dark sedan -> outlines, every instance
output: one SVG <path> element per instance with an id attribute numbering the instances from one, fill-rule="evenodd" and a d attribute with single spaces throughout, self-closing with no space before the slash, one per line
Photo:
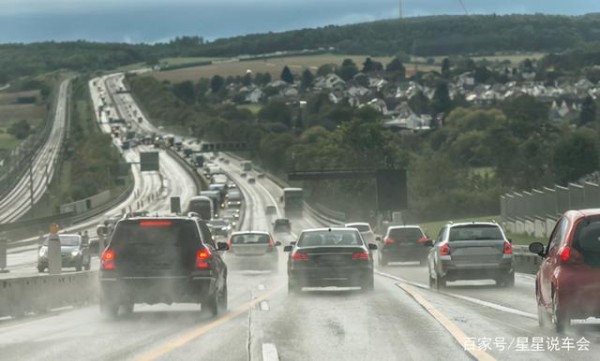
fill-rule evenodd
<path id="1" fill-rule="evenodd" d="M 296 293 L 302 290 L 302 287 L 324 287 L 328 286 L 359 287 L 366 291 L 373 290 L 374 286 L 373 259 L 369 251 L 378 249 L 375 244 L 366 244 L 358 230 L 346 228 L 325 228 L 305 230 L 299 235 L 297 242 L 292 246 L 286 246 L 283 251 L 290 252 L 288 260 L 288 289 L 290 293 Z"/>

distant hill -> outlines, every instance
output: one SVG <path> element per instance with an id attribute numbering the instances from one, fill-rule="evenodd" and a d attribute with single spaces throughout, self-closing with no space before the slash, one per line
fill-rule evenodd
<path id="1" fill-rule="evenodd" d="M 420 56 L 455 55 L 488 55 L 494 53 L 537 52 L 562 52 L 573 49 L 585 49 L 592 43 L 600 44 L 600 14 L 588 14 L 583 16 L 515 15 L 434 16 L 380 21 L 341 26 L 328 26 L 320 28 L 241 36 L 205 42 L 200 37 L 180 37 L 168 43 L 149 44 L 99 43 L 82 41 L 72 42 L 47 42 L 27 44 L 0 44 L 0 84 L 21 76 L 37 74 L 58 69 L 66 69 L 83 72 L 108 69 L 135 63 L 157 64 L 160 59 L 170 57 L 228 57 L 274 53 L 273 52 L 324 49 L 338 54 L 384 56 L 392 56 L 402 53 Z"/>
<path id="2" fill-rule="evenodd" d="M 497 52 L 535 51 L 548 52 L 564 51 L 594 41 L 600 41 L 600 13 L 577 16 L 534 15 L 513 15 L 433 16 L 379 21 L 340 26 L 330 26 L 277 33 L 258 34 L 222 39 L 202 45 L 197 51 L 196 55 L 209 56 L 234 56 L 244 54 L 258 54 L 283 51 L 334 47 L 337 52 L 347 54 L 369 54 L 375 56 L 395 55 L 399 52 L 421 56 L 429 56 L 459 54 L 487 54 Z"/>

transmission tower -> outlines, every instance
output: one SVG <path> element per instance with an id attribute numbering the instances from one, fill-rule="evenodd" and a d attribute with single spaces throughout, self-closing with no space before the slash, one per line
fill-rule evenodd
<path id="1" fill-rule="evenodd" d="M 399 18 L 402 19 L 403 17 L 403 1 L 401 0 L 399 0 Z"/>

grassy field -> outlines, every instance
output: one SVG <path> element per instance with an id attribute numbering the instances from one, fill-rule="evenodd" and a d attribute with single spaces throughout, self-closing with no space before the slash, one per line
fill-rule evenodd
<path id="1" fill-rule="evenodd" d="M 296 56 L 248 61 L 225 62 L 217 64 L 150 73 L 159 80 L 167 80 L 175 83 L 189 80 L 196 81 L 202 78 L 210 78 L 215 75 L 219 75 L 224 77 L 231 76 L 242 76 L 249 70 L 253 72 L 268 72 L 272 74 L 273 79 L 279 79 L 281 73 L 286 64 L 292 71 L 292 72 L 299 75 L 306 67 L 314 72 L 322 65 L 327 64 L 332 64 L 341 65 L 342 61 L 347 58 L 352 59 L 360 69 L 364 61 L 367 56 L 345 55 L 336 55 L 324 54 L 326 55 L 302 56 Z M 435 66 L 406 64 L 408 75 L 412 74 L 416 69 L 425 71 L 439 68 Z M 386 65 L 391 61 L 392 57 L 373 57 L 372 59 L 380 62 Z"/>
<path id="2" fill-rule="evenodd" d="M 502 62 L 507 60 L 515 65 L 520 63 L 527 58 L 532 60 L 536 60 L 541 58 L 547 54 L 541 53 L 527 53 L 525 54 L 504 54 L 485 56 L 477 56 L 471 57 L 474 61 L 485 60 L 483 59 L 493 62 Z M 432 57 L 437 65 L 441 65 L 443 59 L 448 56 L 435 56 L 437 57 Z M 413 57 L 413 61 L 420 63 L 425 63 L 428 58 L 422 57 Z"/>
<path id="3" fill-rule="evenodd" d="M 258 114 L 258 113 L 262 108 L 262 106 L 258 104 L 247 104 L 238 106 L 240 108 L 247 109 L 251 111 L 254 115 Z"/>
<path id="4" fill-rule="evenodd" d="M 21 141 L 6 133 L 7 129 L 14 123 L 24 119 L 28 121 L 31 126 L 36 127 L 42 122 L 46 115 L 46 108 L 41 102 L 41 97 L 38 91 L 23 91 L 25 92 L 7 93 L 0 93 L 0 151 L 5 152 L 11 151 L 17 147 Z M 18 97 L 31 97 L 33 96 L 37 97 L 38 102 L 31 104 L 16 104 Z"/>
<path id="5" fill-rule="evenodd" d="M 442 227 L 450 221 L 455 223 L 469 221 L 495 221 L 499 223 L 501 222 L 502 217 L 498 215 L 498 216 L 477 217 L 466 219 L 459 219 L 442 221 L 425 223 L 420 224 L 420 225 L 429 237 L 435 238 L 438 234 Z M 534 237 L 526 235 L 514 234 L 507 232 L 507 237 L 512 240 L 514 245 L 528 245 L 533 242 L 538 241 L 544 243 L 547 241 L 542 239 L 538 239 Z"/>

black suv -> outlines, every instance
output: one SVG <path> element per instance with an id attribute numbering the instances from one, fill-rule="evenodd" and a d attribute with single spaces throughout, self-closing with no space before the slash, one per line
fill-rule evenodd
<path id="1" fill-rule="evenodd" d="M 218 251 L 228 250 L 227 243 L 215 244 L 207 225 L 202 221 L 195 218 L 179 216 L 165 217 L 136 217 L 123 219 L 117 223 L 108 245 L 102 256 L 100 276 L 101 286 L 100 309 L 105 315 L 117 317 L 120 306 L 125 313 L 131 313 L 135 303 L 155 304 L 160 303 L 202 303 L 202 312 L 208 312 L 215 316 L 222 310 L 227 310 L 227 267 Z"/>

